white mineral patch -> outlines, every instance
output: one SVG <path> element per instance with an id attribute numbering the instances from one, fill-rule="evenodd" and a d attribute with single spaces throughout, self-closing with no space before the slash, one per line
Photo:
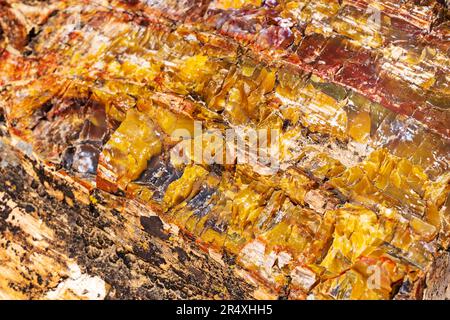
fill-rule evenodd
<path id="1" fill-rule="evenodd" d="M 78 265 L 74 263 L 69 265 L 70 273 L 69 278 L 65 280 L 58 285 L 55 290 L 51 291 L 46 294 L 46 298 L 54 300 L 55 299 L 62 299 L 66 296 L 72 294 L 80 298 L 91 300 L 103 300 L 106 296 L 107 293 L 106 284 L 102 279 L 96 276 L 94 277 L 82 273 Z"/>
<path id="2" fill-rule="evenodd" d="M 315 283 L 317 279 L 315 273 L 310 270 L 309 269 L 298 266 L 291 273 L 292 282 L 294 285 L 299 287 L 306 291 L 310 290 Z"/>
<path id="3" fill-rule="evenodd" d="M 262 269 L 261 271 L 265 272 L 267 277 L 270 278 L 273 272 L 272 268 L 277 262 L 279 269 L 291 262 L 292 256 L 288 253 L 283 251 L 278 253 L 273 251 L 266 253 L 266 245 L 256 239 L 248 244 L 244 247 L 240 254 L 240 260 L 244 265 L 249 266 L 256 266 Z"/>
<path id="4" fill-rule="evenodd" d="M 278 254 L 278 266 L 280 269 L 291 262 L 292 258 L 291 254 L 283 251 Z"/>

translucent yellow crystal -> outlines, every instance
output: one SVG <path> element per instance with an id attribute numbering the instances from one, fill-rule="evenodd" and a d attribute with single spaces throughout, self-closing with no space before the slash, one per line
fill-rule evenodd
<path id="1" fill-rule="evenodd" d="M 187 166 L 181 178 L 171 183 L 168 187 L 164 195 L 163 201 L 166 209 L 170 208 L 178 204 L 184 200 L 190 195 L 194 188 L 196 184 L 200 183 L 208 174 L 208 171 L 202 167 L 198 165 Z"/>
<path id="2" fill-rule="evenodd" d="M 104 148 L 102 155 L 103 162 L 108 166 L 115 176 L 116 181 L 119 187 L 124 190 L 126 185 L 129 182 L 136 179 L 144 171 L 147 166 L 147 161 L 153 156 L 161 153 L 161 143 L 155 127 L 151 119 L 146 115 L 134 109 L 130 109 L 127 114 L 125 119 L 114 133 Z"/>

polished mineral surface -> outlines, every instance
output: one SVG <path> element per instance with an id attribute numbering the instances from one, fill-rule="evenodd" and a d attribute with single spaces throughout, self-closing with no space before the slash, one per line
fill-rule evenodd
<path id="1" fill-rule="evenodd" d="M 217 0 L 175 1 L 49 1 L 38 2 L 0 1 L 0 110 L 4 114 L 10 135 L 31 144 L 37 158 L 65 174 L 76 177 L 91 188 L 126 197 L 150 207 L 165 221 L 177 226 L 200 245 L 233 258 L 249 277 L 275 293 L 283 291 L 292 299 L 388 299 L 420 289 L 420 281 L 440 252 L 448 249 L 450 232 L 449 186 L 450 116 L 450 26 L 448 8 L 443 1 L 362 1 Z M 214 138 L 223 139 L 230 129 L 245 141 L 244 148 L 249 147 L 248 130 L 274 130 L 278 136 L 278 148 L 268 150 L 269 158 L 277 157 L 276 170 L 267 172 L 267 166 L 240 162 L 226 146 L 214 146 Z M 213 150 L 214 161 L 207 161 L 194 151 L 198 144 L 202 150 Z M 181 145 L 190 151 L 182 159 L 175 150 Z M 202 124 L 202 135 L 195 134 L 198 123 Z"/>

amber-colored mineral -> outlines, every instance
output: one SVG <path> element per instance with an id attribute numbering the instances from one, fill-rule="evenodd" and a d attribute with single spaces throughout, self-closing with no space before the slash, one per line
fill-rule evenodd
<path id="1" fill-rule="evenodd" d="M 97 188 L 153 206 L 166 222 L 174 224 L 204 247 L 234 258 L 237 264 L 275 294 L 287 289 L 290 298 L 341 299 L 393 299 L 403 283 L 417 283 L 442 250 L 448 249 L 450 232 L 449 190 L 450 100 L 449 12 L 442 1 L 333 1 L 265 0 L 127 1 L 111 0 L 98 2 L 47 1 L 57 9 L 36 16 L 39 5 L 17 15 L 20 1 L 0 1 L 0 108 L 5 116 L 11 136 L 30 142 L 38 158 L 58 166 Z M 266 132 L 266 137 L 255 141 L 252 132 Z M 251 161 L 265 155 L 269 162 Z M 38 28 L 30 38 L 30 24 Z M 180 155 L 180 146 L 189 151 Z"/>

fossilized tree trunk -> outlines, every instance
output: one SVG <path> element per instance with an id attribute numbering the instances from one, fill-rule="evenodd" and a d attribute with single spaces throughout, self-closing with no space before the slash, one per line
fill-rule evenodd
<path id="1" fill-rule="evenodd" d="M 233 269 L 212 258 L 198 247 L 178 234 L 177 230 L 168 229 L 157 216 L 133 203 L 96 194 L 95 205 L 89 205 L 89 195 L 81 186 L 62 179 L 11 147 L 8 140 L 2 139 L 0 143 L 0 299 L 88 298 L 93 299 L 176 299 L 249 298 L 253 296 L 254 288 L 240 279 Z"/>
<path id="2" fill-rule="evenodd" d="M 201 0 L 137 1 L 110 0 L 88 1 L 0 1 L 0 298 L 250 298 L 254 297 L 334 299 L 431 299 L 448 297 L 450 220 L 449 129 L 449 14 L 447 1 L 382 0 L 258 1 Z M 235 131 L 244 142 L 246 129 L 278 128 L 283 152 L 272 155 L 280 160 L 277 174 L 268 174 L 264 168 L 233 159 L 228 164 L 204 161 L 189 153 L 189 163 L 180 160 L 174 147 L 203 141 L 173 134 L 180 129 L 190 131 L 200 120 L 206 129 L 226 138 L 226 130 Z M 385 271 L 377 289 L 368 286 L 371 267 Z"/>
<path id="3" fill-rule="evenodd" d="M 276 297 L 263 294 L 265 290 L 258 290 L 241 276 L 239 270 L 230 265 L 230 260 L 225 265 L 220 257 L 216 259 L 180 234 L 146 209 L 129 200 L 115 199 L 108 195 L 98 193 L 93 200 L 82 186 L 73 181 L 68 181 L 32 160 L 20 150 L 11 146 L 9 138 L 1 137 L 0 147 L 0 299 L 178 299 L 210 299 L 215 298 L 240 299 Z M 435 263 L 423 283 L 410 295 L 397 298 L 416 299 L 450 299 L 450 254 L 444 254 Z"/>

